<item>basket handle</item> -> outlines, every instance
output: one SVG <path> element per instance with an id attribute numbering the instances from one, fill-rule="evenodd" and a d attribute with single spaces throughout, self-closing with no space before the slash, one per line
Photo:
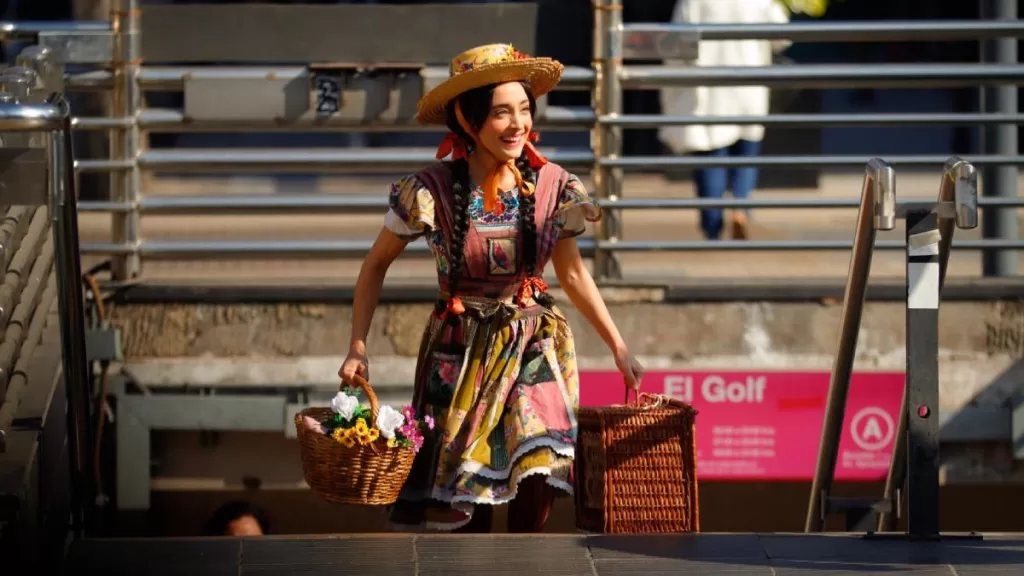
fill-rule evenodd
<path id="1" fill-rule="evenodd" d="M 679 407 L 687 407 L 686 404 L 669 398 L 662 395 L 644 393 L 634 389 L 634 402 L 630 405 L 629 398 L 629 390 L 628 386 L 625 393 L 625 405 L 640 409 L 653 409 L 668 405 L 673 405 Z"/>
<path id="2" fill-rule="evenodd" d="M 371 425 L 375 425 L 378 416 L 379 408 L 378 399 L 369 382 L 359 374 L 352 374 L 352 380 L 356 386 L 364 391 L 370 404 L 372 422 Z"/>

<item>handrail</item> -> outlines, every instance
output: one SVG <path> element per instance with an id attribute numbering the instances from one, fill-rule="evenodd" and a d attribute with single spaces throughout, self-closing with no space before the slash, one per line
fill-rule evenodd
<path id="1" fill-rule="evenodd" d="M 88 491 L 89 476 L 86 472 L 88 437 L 88 409 L 87 384 L 88 366 L 85 348 L 84 313 L 79 246 L 76 199 L 72 152 L 71 118 L 69 104 L 61 93 L 52 93 L 43 104 L 22 104 L 10 102 L 0 102 L 0 130 L 15 132 L 46 132 L 49 138 L 47 143 L 49 167 L 49 211 L 54 237 L 55 264 L 56 268 L 63 371 L 68 404 L 68 439 L 74 499 L 74 531 L 82 530 L 81 504 Z"/>
<path id="2" fill-rule="evenodd" d="M 261 241 L 239 240 L 145 240 L 138 244 L 118 243 L 87 243 L 82 245 L 81 253 L 91 255 L 137 255 L 150 259 L 184 259 L 195 260 L 225 258 L 251 258 L 278 257 L 303 258 L 348 257 L 363 258 L 372 244 L 372 240 L 341 240 L 279 240 Z M 578 242 L 581 251 L 586 258 L 599 251 L 606 253 L 639 252 L 663 252 L 680 251 L 703 252 L 850 250 L 853 245 L 848 241 L 744 241 L 740 240 L 702 241 L 641 241 L 597 240 L 582 237 Z M 1013 249 L 1024 250 L 1024 240 L 988 239 L 957 242 L 952 246 L 959 250 L 987 251 Z M 903 241 L 879 241 L 875 243 L 875 250 L 901 250 L 906 248 Z M 405 251 L 409 256 L 430 255 L 428 247 L 422 243 L 409 244 Z"/>
<path id="3" fill-rule="evenodd" d="M 110 32 L 112 27 L 110 22 L 106 21 L 9 21 L 0 23 L 0 41 L 23 39 L 31 39 L 42 33 L 53 32 Z"/>
<path id="4" fill-rule="evenodd" d="M 388 199 L 382 194 L 363 194 L 359 195 L 339 194 L 290 195 L 284 196 L 267 194 L 259 196 L 218 195 L 186 196 L 145 196 L 136 203 L 105 201 L 82 201 L 78 207 L 80 213 L 112 213 L 137 210 L 143 214 L 164 215 L 243 215 L 266 214 L 278 215 L 315 213 L 354 214 L 382 214 L 388 209 Z M 805 209 L 854 208 L 859 206 L 860 201 L 852 198 L 813 198 L 802 199 L 776 198 L 737 199 L 733 198 L 618 198 L 600 202 L 602 209 L 629 210 L 699 209 L 708 208 Z M 978 205 L 982 207 L 1024 207 L 1024 197 L 1012 198 L 978 198 Z"/>
<path id="5" fill-rule="evenodd" d="M 953 202 L 956 207 L 956 219 L 944 218 L 938 220 L 939 240 L 939 291 L 944 285 L 955 228 L 971 229 L 977 227 L 978 185 L 978 177 L 976 169 L 964 160 L 955 157 L 948 160 L 942 174 L 938 196 L 938 202 Z M 896 488 L 903 486 L 906 476 L 907 457 L 908 401 L 907 394 L 905 389 L 903 397 L 890 464 L 883 491 L 883 500 L 892 501 Z M 876 525 L 878 531 L 890 531 L 895 529 L 897 515 L 882 509 L 877 518 Z"/>
<path id="6" fill-rule="evenodd" d="M 595 158 L 598 165 L 602 166 L 636 170 L 648 170 L 656 168 L 705 167 L 785 167 L 793 166 L 814 167 L 830 167 L 857 166 L 863 164 L 863 157 L 858 155 L 816 155 L 800 156 L 778 155 L 777 156 L 739 157 L 653 156 L 636 156 L 613 158 Z M 894 166 L 935 166 L 944 164 L 946 157 L 941 155 L 900 155 L 891 157 L 887 161 Z M 969 162 L 978 165 L 989 165 L 1024 164 L 1024 155 L 971 155 Z"/>
<path id="7" fill-rule="evenodd" d="M 680 67 L 670 67 L 654 65 L 625 65 L 619 74 L 624 88 L 649 89 L 670 86 L 760 86 L 810 89 L 852 87 L 891 88 L 900 87 L 925 88 L 950 87 L 967 87 L 989 83 L 1013 85 L 1024 85 L 1024 77 L 1018 64 L 887 64 L 883 65 L 825 64 L 809 64 L 800 66 Z"/>
<path id="8" fill-rule="evenodd" d="M 633 23 L 622 26 L 622 34 L 639 33 L 688 33 L 701 40 L 715 41 L 728 40 L 790 40 L 794 42 L 888 42 L 974 40 L 983 38 L 1024 37 L 1024 21 L 994 21 L 956 20 L 925 22 L 918 20 L 901 21 L 891 20 L 874 22 L 815 22 L 805 21 L 782 24 L 701 24 L 671 23 Z"/>
<path id="9" fill-rule="evenodd" d="M 755 125 L 792 127 L 885 126 L 948 125 L 982 125 L 1012 123 L 1019 124 L 1024 123 L 1024 114 L 1012 113 L 915 113 L 807 114 L 776 114 L 764 116 L 670 116 L 638 114 L 616 116 L 612 115 L 599 116 L 596 120 L 599 125 L 619 126 L 629 129 L 646 129 L 667 126 L 708 125 Z"/>
<path id="10" fill-rule="evenodd" d="M 0 102 L 0 131 L 25 132 L 60 130 L 63 125 L 63 119 L 60 109 L 50 104 L 17 104 L 10 102 Z"/>
<path id="11" fill-rule="evenodd" d="M 823 487 L 832 485 L 838 452 L 850 379 L 852 372 L 874 245 L 877 230 L 891 230 L 895 228 L 896 210 L 894 169 L 884 161 L 876 158 L 869 161 L 866 168 L 852 251 L 842 307 L 836 357 L 832 368 L 824 422 L 822 429 L 816 468 L 811 488 L 805 531 L 819 531 L 823 525 L 821 493 Z"/>

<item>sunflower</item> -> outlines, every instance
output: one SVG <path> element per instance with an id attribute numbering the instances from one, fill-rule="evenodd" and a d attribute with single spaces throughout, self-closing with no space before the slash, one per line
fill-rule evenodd
<path id="1" fill-rule="evenodd" d="M 343 445 L 348 448 L 354 447 L 357 441 L 350 435 L 346 435 L 340 440 Z"/>
<path id="2" fill-rule="evenodd" d="M 367 425 L 365 419 L 359 418 L 354 427 L 356 433 L 361 436 L 366 434 L 369 430 Z"/>
<path id="3" fill-rule="evenodd" d="M 394 448 L 398 446 L 398 441 L 396 438 L 392 437 L 387 440 L 387 447 L 392 448 Z"/>
<path id="4" fill-rule="evenodd" d="M 331 436 L 335 440 L 340 442 L 347 437 L 347 430 L 340 428 L 335 428 L 332 432 Z"/>
<path id="5" fill-rule="evenodd" d="M 376 428 L 374 428 L 369 430 L 368 434 L 370 443 L 371 442 L 375 441 L 379 438 L 380 434 L 379 430 Z"/>

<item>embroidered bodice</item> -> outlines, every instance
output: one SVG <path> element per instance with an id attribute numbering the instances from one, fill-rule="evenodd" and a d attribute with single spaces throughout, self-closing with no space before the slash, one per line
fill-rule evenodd
<path id="1" fill-rule="evenodd" d="M 475 287 L 501 290 L 521 279 L 524 273 L 521 258 L 519 192 L 516 188 L 498 193 L 504 210 L 492 212 L 485 211 L 483 193 L 479 186 L 474 186 L 470 195 L 469 211 L 470 225 L 464 250 L 465 259 L 460 280 L 460 292 L 464 284 L 470 292 Z M 389 199 L 390 208 L 385 218 L 385 226 L 401 238 L 414 239 L 425 236 L 436 263 L 439 282 L 443 290 L 447 283 L 450 261 L 448 240 L 453 221 L 450 170 L 446 164 L 439 164 L 418 173 L 406 176 L 391 184 Z M 579 179 L 550 162 L 540 170 L 536 195 L 535 219 L 537 226 L 537 270 L 541 272 L 550 258 L 557 240 L 583 234 L 587 221 L 594 222 L 600 218 L 600 210 Z"/>

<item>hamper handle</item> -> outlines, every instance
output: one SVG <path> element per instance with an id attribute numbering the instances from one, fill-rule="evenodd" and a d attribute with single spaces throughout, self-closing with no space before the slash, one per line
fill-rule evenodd
<path id="1" fill-rule="evenodd" d="M 629 393 L 630 389 L 627 387 L 625 395 L 625 405 L 640 409 L 653 409 L 669 405 L 688 409 L 689 407 L 684 403 L 667 397 L 663 395 L 644 393 L 634 389 L 634 402 L 630 405 L 629 398 Z"/>
<path id="2" fill-rule="evenodd" d="M 638 390 L 633 390 L 634 394 L 634 401 L 631 405 L 629 399 L 630 388 L 626 386 L 625 395 L 625 405 L 630 406 L 630 405 L 636 408 L 641 408 L 645 407 L 641 401 L 643 399 L 647 400 L 654 399 L 654 406 L 648 406 L 651 407 L 657 407 L 663 403 L 663 399 L 659 396 L 641 392 Z"/>
<path id="3" fill-rule="evenodd" d="M 369 402 L 370 406 L 372 422 L 370 424 L 375 426 L 377 419 L 379 410 L 378 399 L 369 382 L 359 374 L 352 374 L 352 380 L 356 385 L 356 387 L 361 388 L 365 393 Z"/>

